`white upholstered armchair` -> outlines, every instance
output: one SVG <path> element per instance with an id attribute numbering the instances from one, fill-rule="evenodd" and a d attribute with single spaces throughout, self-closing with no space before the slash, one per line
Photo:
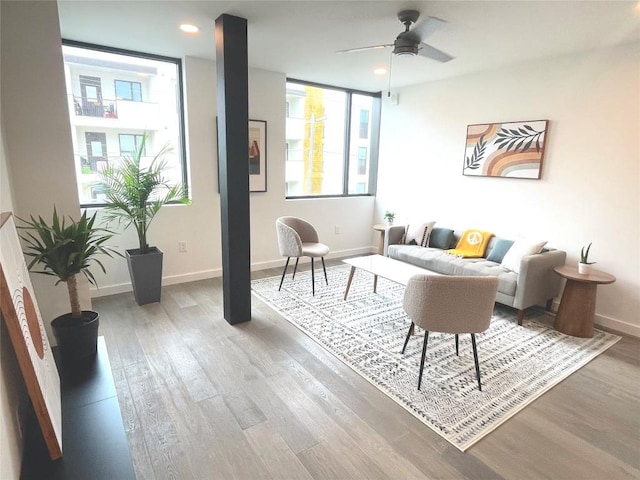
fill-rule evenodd
<path id="1" fill-rule="evenodd" d="M 412 322 L 401 353 L 404 353 L 409 339 L 417 325 L 425 330 L 418 384 L 418 391 L 420 389 L 427 347 L 429 332 L 433 331 L 455 334 L 456 356 L 458 352 L 458 334 L 470 332 L 471 336 L 478 388 L 482 390 L 475 334 L 484 331 L 490 326 L 498 283 L 497 277 L 477 276 L 478 277 L 419 274 L 410 278 L 404 294 L 403 307 Z"/>
<path id="2" fill-rule="evenodd" d="M 312 224 L 300 218 L 289 216 L 285 216 L 276 219 L 276 228 L 278 240 L 279 251 L 282 256 L 286 256 L 287 260 L 283 271 L 279 289 L 281 289 L 288 265 L 291 257 L 296 258 L 292 279 L 294 278 L 298 263 L 300 257 L 305 256 L 310 257 L 311 261 L 312 281 L 312 294 L 315 296 L 314 258 L 321 257 L 326 284 L 328 282 L 324 260 L 324 256 L 328 254 L 330 250 L 328 246 L 319 242 L 318 233 Z"/>

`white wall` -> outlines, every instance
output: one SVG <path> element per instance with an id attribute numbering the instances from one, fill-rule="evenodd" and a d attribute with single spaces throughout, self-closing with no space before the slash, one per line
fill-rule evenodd
<path id="1" fill-rule="evenodd" d="M 420 217 L 451 228 L 481 228 L 505 237 L 526 236 L 547 239 L 549 246 L 567 251 L 567 263 L 576 263 L 581 246 L 593 242 L 591 253 L 597 268 L 617 276 L 615 284 L 598 286 L 596 323 L 640 336 L 640 55 L 638 44 L 533 63 L 400 89 L 398 106 L 383 102 L 377 216 L 387 208 L 397 211 L 397 219 Z M 548 139 L 541 180 L 471 177 L 462 176 L 466 129 L 468 124 L 549 119 Z"/>
<path id="2" fill-rule="evenodd" d="M 59 24 L 56 2 L 22 2 L 2 2 L 1 54 L 2 114 L 5 142 L 5 151 L 14 198 L 13 210 L 18 217 L 27 218 L 32 215 L 51 219 L 54 204 L 60 214 L 78 218 L 80 214 L 79 203 L 75 186 L 75 174 L 66 96 Z M 51 276 L 32 275 L 32 281 L 41 313 L 47 329 L 52 318 L 71 311 L 66 285 L 54 286 L 56 280 Z M 79 280 L 81 305 L 85 310 L 91 306 L 88 284 L 83 277 Z M 50 341 L 55 342 L 49 329 Z"/>
<path id="3" fill-rule="evenodd" d="M 188 159 L 191 182 L 192 205 L 167 206 L 158 214 L 150 230 L 149 243 L 157 246 L 164 252 L 163 282 L 166 285 L 221 275 L 220 197 L 218 191 L 216 129 L 216 79 L 214 62 L 198 58 L 188 57 L 184 60 Z M 252 269 L 284 266 L 284 260 L 279 256 L 275 231 L 275 218 L 284 215 L 294 215 L 309 219 L 316 227 L 322 240 L 332 248 L 331 256 L 343 256 L 370 251 L 373 245 L 371 234 L 374 199 L 369 197 L 351 198 L 285 200 L 285 105 L 286 79 L 285 74 L 256 69 L 249 69 L 249 118 L 267 121 L 267 193 L 250 193 L 251 223 L 251 259 Z M 130 280 L 124 259 L 106 259 L 107 276 L 96 274 L 100 289 L 92 292 L 94 296 L 130 291 Z M 132 231 L 126 231 L 111 242 L 123 248 L 133 248 L 137 241 Z M 187 241 L 187 253 L 178 253 L 178 241 Z M 335 226 L 339 226 L 342 233 L 335 235 Z"/>

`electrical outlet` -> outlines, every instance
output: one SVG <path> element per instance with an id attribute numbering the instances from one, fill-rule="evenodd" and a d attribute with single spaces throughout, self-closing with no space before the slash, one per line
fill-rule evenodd
<path id="1" fill-rule="evenodd" d="M 334 233 L 337 235 L 341 234 L 341 230 L 340 226 L 336 225 L 334 228 Z"/>
<path id="2" fill-rule="evenodd" d="M 179 252 L 182 253 L 186 253 L 187 251 L 187 242 L 185 241 L 180 241 L 178 242 Z"/>

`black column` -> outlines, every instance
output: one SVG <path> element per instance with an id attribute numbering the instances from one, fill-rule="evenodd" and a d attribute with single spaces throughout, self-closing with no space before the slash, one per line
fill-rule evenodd
<path id="1" fill-rule="evenodd" d="M 250 228 L 248 150 L 248 78 L 247 23 L 246 19 L 225 14 L 216 19 L 215 28 L 217 87 L 219 174 L 220 176 L 223 285 L 224 317 L 231 325 L 247 321 L 251 318 L 250 270 Z"/>

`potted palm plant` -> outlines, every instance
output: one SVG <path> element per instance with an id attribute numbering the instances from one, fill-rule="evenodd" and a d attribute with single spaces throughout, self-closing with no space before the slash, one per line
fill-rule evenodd
<path id="1" fill-rule="evenodd" d="M 26 246 L 25 255 L 33 258 L 27 267 L 36 273 L 54 276 L 58 278 L 57 284 L 65 281 L 68 290 L 71 312 L 55 318 L 51 323 L 58 344 L 64 359 L 80 359 L 96 354 L 99 320 L 98 312 L 87 310 L 81 310 L 77 286 L 77 274 L 83 273 L 92 285 L 96 285 L 96 280 L 90 269 L 93 264 L 99 266 L 102 271 L 106 273 L 104 266 L 96 257 L 101 253 L 110 257 L 121 254 L 105 244 L 113 235 L 108 229 L 94 227 L 96 213 L 88 219 L 86 210 L 77 222 L 70 217 L 68 224 L 64 217 L 60 218 L 54 206 L 52 222 L 49 223 L 41 217 L 35 218 L 31 216 L 30 221 L 19 219 L 22 225 L 17 226 L 26 232 L 21 236 Z M 41 265 L 43 270 L 32 270 L 37 265 Z"/>
<path id="2" fill-rule="evenodd" d="M 167 165 L 164 155 L 172 150 L 167 144 L 147 162 L 145 151 L 149 136 L 145 131 L 136 150 L 123 156 L 119 164 L 108 166 L 100 172 L 97 189 L 106 196 L 106 202 L 104 218 L 107 222 L 115 221 L 119 224 L 123 224 L 125 229 L 131 226 L 136 230 L 139 243 L 139 248 L 126 250 L 126 256 L 136 302 L 141 305 L 160 301 L 161 293 L 163 252 L 155 246 L 149 246 L 147 236 L 151 223 L 162 206 L 175 201 L 189 203 L 184 185 L 171 185 L 165 176 Z"/>

